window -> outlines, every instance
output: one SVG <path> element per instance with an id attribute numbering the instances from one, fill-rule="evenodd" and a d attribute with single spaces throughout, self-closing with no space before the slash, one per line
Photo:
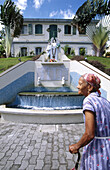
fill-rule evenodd
<path id="1" fill-rule="evenodd" d="M 51 25 L 49 26 L 50 30 L 49 36 L 50 40 L 53 36 L 54 38 L 57 37 L 57 25 Z"/>
<path id="2" fill-rule="evenodd" d="M 71 26 L 69 25 L 65 25 L 64 32 L 66 34 L 71 34 Z"/>
<path id="3" fill-rule="evenodd" d="M 86 54 L 86 49 L 84 47 L 80 47 L 82 48 L 79 48 L 79 54 L 83 56 Z"/>
<path id="4" fill-rule="evenodd" d="M 27 25 L 23 25 L 21 32 L 21 34 L 27 34 Z"/>
<path id="5" fill-rule="evenodd" d="M 42 34 L 42 25 L 38 24 L 39 25 L 35 25 L 35 34 Z"/>
<path id="6" fill-rule="evenodd" d="M 70 54 L 71 52 L 71 48 L 68 48 L 67 54 Z"/>
<path id="7" fill-rule="evenodd" d="M 33 26 L 32 28 L 33 25 L 32 24 L 28 24 L 28 31 L 29 35 L 32 35 L 33 33 Z"/>
<path id="8" fill-rule="evenodd" d="M 21 50 L 21 56 L 27 56 L 27 48 L 26 47 L 22 47 Z"/>
<path id="9" fill-rule="evenodd" d="M 36 50 L 36 55 L 39 55 L 41 52 L 42 48 L 41 47 L 37 47 Z"/>
<path id="10" fill-rule="evenodd" d="M 73 25 L 73 35 L 76 35 L 76 27 L 77 26 Z"/>

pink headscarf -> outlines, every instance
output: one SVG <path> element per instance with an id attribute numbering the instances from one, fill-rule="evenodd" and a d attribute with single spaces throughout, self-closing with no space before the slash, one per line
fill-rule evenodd
<path id="1" fill-rule="evenodd" d="M 100 89 L 99 91 L 101 81 L 96 75 L 89 73 L 87 73 L 81 76 L 91 85 L 92 86 L 93 86 L 96 91 L 98 91 L 99 94 L 101 94 Z"/>

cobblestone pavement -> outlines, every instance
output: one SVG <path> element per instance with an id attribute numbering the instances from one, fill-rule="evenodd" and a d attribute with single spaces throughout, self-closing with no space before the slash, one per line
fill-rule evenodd
<path id="1" fill-rule="evenodd" d="M 76 158 L 77 160 L 77 154 L 73 155 L 69 153 L 68 148 L 69 150 L 69 145 L 74 143 L 78 141 L 82 134 L 84 130 L 84 124 L 74 124 L 52 125 L 45 125 L 25 124 L 4 122 L 0 122 L 0 170 L 70 170 L 70 168 L 73 168 Z"/>

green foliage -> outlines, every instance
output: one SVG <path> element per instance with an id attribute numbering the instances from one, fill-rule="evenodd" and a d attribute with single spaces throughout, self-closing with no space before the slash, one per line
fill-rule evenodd
<path id="1" fill-rule="evenodd" d="M 19 57 L 21 58 L 16 57 L 2 58 L 0 58 L 0 73 L 1 73 L 11 67 L 19 63 L 20 62 L 19 59 L 23 62 L 28 60 L 32 60 L 32 57 L 34 56 L 27 56 L 25 57 Z"/>
<path id="2" fill-rule="evenodd" d="M 80 55 L 84 56 L 86 51 L 85 52 L 85 48 L 80 48 L 79 53 Z"/>
<path id="3" fill-rule="evenodd" d="M 103 64 L 104 64 L 106 69 L 108 68 L 109 70 L 110 66 L 110 58 L 103 57 L 89 56 L 84 56 L 87 57 L 88 62 L 89 61 L 98 61 Z"/>
<path id="4" fill-rule="evenodd" d="M 68 51 L 69 45 L 65 45 L 65 46 L 61 48 L 64 50 L 64 54 L 67 55 L 68 55 Z"/>
<path id="5" fill-rule="evenodd" d="M 75 49 L 72 48 L 70 52 L 70 55 L 74 56 L 75 54 Z"/>
<path id="6" fill-rule="evenodd" d="M 110 57 L 110 52 L 107 52 L 106 55 L 106 57 Z"/>
<path id="7" fill-rule="evenodd" d="M 106 43 L 108 40 L 110 31 L 107 31 L 106 28 L 103 27 L 101 23 L 100 25 L 93 34 L 92 39 L 92 41 L 95 47 L 96 47 L 97 53 L 98 56 L 102 56 Z"/>
<path id="8" fill-rule="evenodd" d="M 89 63 L 99 69 L 104 72 L 105 70 L 105 65 L 100 62 L 101 61 L 97 61 L 91 60 L 93 61 L 88 61 Z"/>
<path id="9" fill-rule="evenodd" d="M 74 18 L 73 19 L 73 23 L 76 23 L 78 26 L 79 30 L 82 30 L 83 31 L 87 25 L 91 22 L 91 20 L 97 16 L 100 17 L 105 15 L 109 15 L 110 13 L 110 1 L 108 0 L 87 0 L 87 1 L 83 3 L 83 5 L 79 7 Z"/>
<path id="10" fill-rule="evenodd" d="M 31 50 L 30 55 L 35 55 L 34 51 L 32 51 Z"/>
<path id="11" fill-rule="evenodd" d="M 82 61 L 85 60 L 85 57 L 80 55 L 81 56 L 78 55 L 76 56 L 69 56 L 69 59 L 78 61 Z"/>
<path id="12" fill-rule="evenodd" d="M 7 57 L 9 57 L 11 54 L 11 47 L 13 40 L 14 37 L 18 37 L 20 34 L 22 28 L 23 22 L 23 17 L 20 13 L 20 10 L 16 7 L 17 6 L 13 4 L 15 3 L 10 0 L 6 0 L 3 5 L 3 7 L 1 4 L 1 19 L 2 23 L 5 27 L 5 43 L 6 51 L 5 49 Z"/>
<path id="13" fill-rule="evenodd" d="M 12 32 L 10 33 L 14 33 L 12 35 L 12 37 L 18 37 L 20 34 L 23 23 L 23 17 L 20 13 L 20 11 L 16 6 L 11 0 L 6 0 L 3 5 L 2 7 L 1 5 L 1 18 L 2 24 L 6 26 L 7 27 L 9 27 Z"/>
<path id="14" fill-rule="evenodd" d="M 3 45 L 1 43 L 0 48 L 0 57 L 2 57 L 4 55 L 5 51 Z"/>

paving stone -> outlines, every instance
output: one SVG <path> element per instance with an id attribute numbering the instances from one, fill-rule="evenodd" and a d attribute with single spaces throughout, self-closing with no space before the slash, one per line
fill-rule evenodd
<path id="1" fill-rule="evenodd" d="M 16 164 L 20 165 L 24 156 L 20 156 L 16 157 L 16 158 L 14 162 Z"/>
<path id="2" fill-rule="evenodd" d="M 14 151 L 14 152 L 18 152 L 21 151 L 22 146 L 21 148 L 21 146 L 17 146 L 15 150 Z"/>
<path id="3" fill-rule="evenodd" d="M 45 152 L 39 152 L 38 160 L 39 158 L 39 160 L 42 159 L 40 160 L 44 159 L 45 155 Z"/>
<path id="4" fill-rule="evenodd" d="M 36 146 L 34 147 L 39 149 L 41 145 L 41 143 L 37 143 L 34 145 Z"/>
<path id="5" fill-rule="evenodd" d="M 67 168 L 70 169 L 74 167 L 75 165 L 75 163 L 71 160 L 67 160 L 67 166 L 68 164 Z"/>
<path id="6" fill-rule="evenodd" d="M 84 130 L 83 128 L 84 126 L 83 124 L 51 125 L 41 125 L 27 124 L 13 123 L 9 123 L 3 122 L 5 123 L 0 123 L 0 170 L 69 170 L 74 167 L 74 164 L 77 158 L 77 155 L 73 155 L 69 153 L 69 145 L 73 144 L 75 141 L 77 142 L 81 136 Z M 50 129 L 52 131 L 49 131 L 49 127 Z M 82 153 L 82 148 L 81 151 Z"/>
<path id="7" fill-rule="evenodd" d="M 66 158 L 67 160 L 71 160 L 73 157 L 73 155 L 71 153 L 67 152 L 66 153 Z"/>
<path id="8" fill-rule="evenodd" d="M 6 156 L 2 158 L 0 162 L 0 165 L 5 165 L 9 159 L 9 156 L 6 157 Z"/>
<path id="9" fill-rule="evenodd" d="M 25 160 L 29 160 L 30 159 L 32 155 L 31 152 L 26 152 L 26 153 L 23 159 Z"/>
<path id="10" fill-rule="evenodd" d="M 45 165 L 43 169 L 44 170 L 51 170 L 51 165 Z"/>
<path id="11" fill-rule="evenodd" d="M 46 155 L 45 158 L 44 162 L 46 163 L 44 164 L 51 164 L 51 156 Z"/>
<path id="12" fill-rule="evenodd" d="M 59 164 L 58 160 L 52 160 L 52 166 L 51 170 L 58 170 L 59 168 Z"/>
<path id="13" fill-rule="evenodd" d="M 60 164 L 67 164 L 66 159 L 63 157 L 59 157 L 59 160 Z"/>
<path id="14" fill-rule="evenodd" d="M 58 153 L 58 148 L 59 150 L 58 146 L 54 146 L 53 149 L 53 151 L 57 151 Z"/>
<path id="15" fill-rule="evenodd" d="M 13 161 L 7 161 L 7 162 L 4 167 L 3 170 L 9 170 L 13 165 Z"/>
<path id="16" fill-rule="evenodd" d="M 60 167 L 59 165 L 59 170 L 67 170 L 67 166 L 65 165 L 61 165 Z"/>
<path id="17" fill-rule="evenodd" d="M 32 151 L 32 155 L 38 155 L 39 153 L 39 149 L 36 149 L 36 148 Z M 41 149 L 40 150 L 41 152 Z"/>
<path id="18" fill-rule="evenodd" d="M 42 170 L 44 165 L 44 161 L 42 160 L 37 160 L 37 165 L 35 166 L 35 170 Z"/>
<path id="19" fill-rule="evenodd" d="M 35 165 L 29 165 L 27 168 L 27 170 L 35 170 Z"/>
<path id="20" fill-rule="evenodd" d="M 22 163 L 20 167 L 19 166 L 19 170 L 25 170 L 28 166 L 28 161 L 26 160 L 24 161 L 22 161 Z"/>
<path id="21" fill-rule="evenodd" d="M 13 152 L 13 149 L 11 149 L 6 152 L 6 156 L 11 156 Z M 0 155 L 1 155 L 1 154 L 0 153 Z"/>
<path id="22" fill-rule="evenodd" d="M 3 170 L 4 166 L 0 165 L 0 170 Z"/>
<path id="23" fill-rule="evenodd" d="M 24 156 L 27 150 L 28 149 L 22 149 L 19 153 L 19 155 L 23 155 Z"/>
<path id="24" fill-rule="evenodd" d="M 58 152 L 52 152 L 52 161 L 54 159 L 58 159 Z"/>
<path id="25" fill-rule="evenodd" d="M 18 170 L 20 166 L 21 165 L 12 165 L 11 170 Z"/>
<path id="26" fill-rule="evenodd" d="M 29 159 L 29 164 L 34 165 L 36 165 L 37 160 L 37 156 L 31 156 L 30 161 Z"/>
<path id="27" fill-rule="evenodd" d="M 4 153 L 0 153 L 0 160 L 4 157 L 5 153 L 4 151 Z"/>
<path id="28" fill-rule="evenodd" d="M 12 153 L 11 157 L 8 159 L 14 161 L 18 155 L 18 153 Z"/>
<path id="29" fill-rule="evenodd" d="M 41 152 L 45 152 L 45 151 L 47 148 L 48 147 L 41 144 L 40 152 L 41 150 Z"/>
<path id="30" fill-rule="evenodd" d="M 10 148 L 11 147 L 8 146 L 4 147 L 0 153 L 0 154 L 3 153 L 7 152 Z"/>

